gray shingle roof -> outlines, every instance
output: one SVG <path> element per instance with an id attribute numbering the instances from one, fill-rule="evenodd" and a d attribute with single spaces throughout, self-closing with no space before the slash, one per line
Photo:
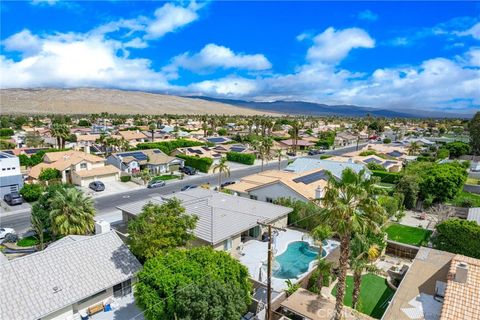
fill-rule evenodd
<path id="1" fill-rule="evenodd" d="M 140 201 L 117 207 L 119 209 L 133 215 L 137 215 L 141 213 L 143 206 L 149 202 L 156 204 L 161 204 L 166 199 L 176 198 L 182 201 L 187 213 L 195 215 L 199 217 L 194 233 L 196 237 L 205 241 L 211 244 L 218 244 L 224 240 L 258 225 L 258 221 L 265 222 L 273 221 L 288 214 L 293 209 L 269 203 L 231 195 L 201 188 L 196 188 L 190 190 L 169 195 L 163 196 L 163 199 L 159 197 L 155 197 L 149 200 Z"/>
<path id="2" fill-rule="evenodd" d="M 341 177 L 342 172 L 347 168 L 351 168 L 357 173 L 367 168 L 363 165 L 350 162 L 343 162 L 327 160 L 322 160 L 311 158 L 297 158 L 294 162 L 288 165 L 285 169 L 285 171 L 289 171 L 299 173 L 310 171 L 317 169 L 324 169 L 331 172 L 335 177 Z"/>
<path id="3" fill-rule="evenodd" d="M 130 278 L 141 269 L 141 265 L 114 231 L 73 241 L 64 241 L 64 245 L 57 245 L 52 248 L 23 257 L 15 259 L 0 265 L 0 280 L 2 288 L 0 292 L 0 314 L 2 319 L 28 320 L 38 319 L 124 281 Z M 58 287 L 55 293 L 53 287 Z"/>

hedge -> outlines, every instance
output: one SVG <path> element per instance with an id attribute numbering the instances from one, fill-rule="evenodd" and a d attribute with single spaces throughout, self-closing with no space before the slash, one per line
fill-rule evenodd
<path id="1" fill-rule="evenodd" d="M 433 239 L 434 248 L 441 250 L 464 255 L 479 259 L 480 257 L 480 226 L 475 221 L 471 221 L 455 218 L 453 219 L 445 220 L 436 226 L 436 230 L 437 232 Z"/>
<path id="2" fill-rule="evenodd" d="M 120 179 L 121 182 L 127 182 L 131 181 L 131 176 L 127 175 L 123 176 L 121 176 Z"/>
<path id="3" fill-rule="evenodd" d="M 4 136 L 8 138 L 9 138 L 14 135 L 14 131 L 12 129 L 8 128 L 4 128 L 0 129 L 0 136 Z"/>
<path id="4" fill-rule="evenodd" d="M 207 173 L 213 163 L 213 159 L 204 157 L 200 157 L 184 155 L 177 155 L 177 157 L 185 160 L 185 165 L 188 166 L 195 168 L 202 172 Z"/>
<path id="5" fill-rule="evenodd" d="M 374 170 L 371 170 L 373 176 L 379 177 L 383 183 L 397 184 L 401 176 L 401 173 L 395 172 L 390 172 Z"/>
<path id="6" fill-rule="evenodd" d="M 24 199 L 25 201 L 30 202 L 36 201 L 41 196 L 43 192 L 43 188 L 41 185 L 37 184 L 25 184 L 20 191 L 20 193 Z"/>
<path id="7" fill-rule="evenodd" d="M 183 139 L 175 139 L 177 140 L 167 141 L 157 142 L 143 143 L 137 144 L 136 149 L 142 150 L 149 149 L 159 149 L 165 153 L 169 155 L 176 149 L 179 148 L 198 146 L 204 146 L 208 143 Z"/>
<path id="8" fill-rule="evenodd" d="M 236 162 L 248 165 L 253 165 L 255 160 L 255 155 L 253 154 L 247 154 L 236 152 L 228 152 L 227 155 L 227 160 L 229 161 Z"/>

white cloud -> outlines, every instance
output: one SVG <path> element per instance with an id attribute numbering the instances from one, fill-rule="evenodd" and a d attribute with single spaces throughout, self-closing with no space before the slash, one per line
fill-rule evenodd
<path id="1" fill-rule="evenodd" d="M 374 21 L 378 20 L 378 15 L 370 10 L 366 9 L 368 10 L 364 10 L 358 13 L 357 17 L 361 20 Z"/>
<path id="2" fill-rule="evenodd" d="M 56 4 L 61 0 L 32 0 L 31 3 L 33 5 L 47 5 L 51 6 Z"/>
<path id="3" fill-rule="evenodd" d="M 155 19 L 149 23 L 146 29 L 147 33 L 145 37 L 147 39 L 156 39 L 161 37 L 170 32 L 172 32 L 198 19 L 199 17 L 196 11 L 200 8 L 194 1 L 187 7 L 181 7 L 168 3 L 155 11 Z"/>
<path id="4" fill-rule="evenodd" d="M 468 59 L 468 63 L 470 66 L 479 67 L 480 67 L 480 47 L 474 47 L 476 48 L 471 48 L 467 53 L 466 55 Z"/>
<path id="5" fill-rule="evenodd" d="M 271 68 L 271 64 L 263 54 L 253 54 L 235 53 L 229 48 L 211 43 L 213 44 L 208 44 L 197 53 L 193 54 L 187 52 L 173 58 L 171 64 L 162 69 L 166 72 L 171 73 L 173 77 L 177 77 L 177 71 L 181 68 L 192 71 L 202 73 L 207 73 L 220 68 L 225 69 L 236 68 L 234 69 L 253 70 L 265 70 Z"/>
<path id="6" fill-rule="evenodd" d="M 467 30 L 460 32 L 456 32 L 457 35 L 464 36 L 471 36 L 475 39 L 480 40 L 480 22 L 477 23 Z"/>
<path id="7" fill-rule="evenodd" d="M 215 95 L 219 95 L 227 97 L 241 97 L 248 96 L 252 94 L 258 89 L 256 81 L 248 79 L 231 76 L 232 77 L 228 77 L 215 80 L 209 80 L 191 84 L 182 90 L 192 94 Z"/>
<path id="8" fill-rule="evenodd" d="M 16 51 L 20 52 L 25 56 L 35 54 L 41 50 L 41 42 L 38 36 L 32 34 L 29 29 L 25 29 L 13 35 L 4 40 L 2 44 L 5 46 L 5 50 L 10 51 Z"/>
<path id="9" fill-rule="evenodd" d="M 310 62 L 317 63 L 338 63 L 346 57 L 352 49 L 359 48 L 373 48 L 375 45 L 375 40 L 371 38 L 367 32 L 362 29 L 356 28 L 350 28 L 336 31 L 333 27 L 330 27 L 320 34 L 319 34 L 313 38 L 314 45 L 308 49 L 307 58 Z"/>

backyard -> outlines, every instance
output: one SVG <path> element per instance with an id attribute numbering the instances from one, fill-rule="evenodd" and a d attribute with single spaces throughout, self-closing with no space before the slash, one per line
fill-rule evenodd
<path id="1" fill-rule="evenodd" d="M 362 276 L 361 288 L 358 309 L 357 310 L 374 318 L 380 319 L 388 306 L 388 303 L 394 295 L 394 291 L 387 284 L 385 278 L 372 274 L 366 274 Z M 348 275 L 346 281 L 347 285 L 344 302 L 345 306 L 351 306 L 352 301 L 353 281 L 353 277 Z M 332 295 L 336 296 L 336 285 L 332 291 Z"/>
<path id="2" fill-rule="evenodd" d="M 452 205 L 460 207 L 480 207 L 480 195 L 478 194 L 470 193 L 465 191 L 461 191 L 457 197 L 453 200 L 451 202 Z"/>
<path id="3" fill-rule="evenodd" d="M 414 227 L 398 224 L 394 223 L 387 227 L 385 231 L 388 235 L 388 239 L 391 240 L 402 243 L 417 246 L 423 246 L 427 245 L 429 239 L 433 231 L 430 230 Z"/>

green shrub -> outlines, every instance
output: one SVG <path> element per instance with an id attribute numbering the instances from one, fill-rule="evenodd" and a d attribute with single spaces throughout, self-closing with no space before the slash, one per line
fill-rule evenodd
<path id="1" fill-rule="evenodd" d="M 42 181 L 47 181 L 59 179 L 63 176 L 62 175 L 60 171 L 54 168 L 46 168 L 42 169 L 40 174 L 39 176 L 39 180 Z"/>
<path id="2" fill-rule="evenodd" d="M 127 175 L 123 176 L 121 176 L 120 179 L 121 182 L 127 182 L 131 181 L 131 176 Z"/>
<path id="3" fill-rule="evenodd" d="M 229 161 L 236 162 L 248 165 L 253 165 L 255 160 L 255 155 L 253 154 L 247 154 L 235 152 L 228 152 L 227 155 L 227 160 Z"/>
<path id="4" fill-rule="evenodd" d="M 372 171 L 387 171 L 385 167 L 384 167 L 380 164 L 373 162 L 371 162 L 367 164 L 367 168 Z"/>
<path id="5" fill-rule="evenodd" d="M 380 178 L 381 182 L 385 183 L 396 184 L 397 184 L 399 180 L 401 177 L 401 173 L 395 172 L 388 172 L 384 171 L 372 170 L 372 175 Z"/>
<path id="6" fill-rule="evenodd" d="M 36 201 L 41 196 L 43 192 L 43 188 L 41 185 L 37 184 L 25 184 L 20 191 L 20 193 L 24 199 L 25 201 L 30 202 Z"/>
<path id="7" fill-rule="evenodd" d="M 14 135 L 14 130 L 9 128 L 4 128 L 0 129 L 0 136 L 6 137 L 9 138 Z"/>
<path id="8" fill-rule="evenodd" d="M 469 154 L 471 149 L 469 144 L 460 141 L 456 141 L 454 142 L 450 142 L 445 145 L 445 148 L 450 151 L 449 152 L 451 157 L 456 158 L 457 158 L 463 155 Z"/>
<path id="9" fill-rule="evenodd" d="M 228 132 L 227 131 L 225 128 L 221 128 L 217 131 L 218 135 L 223 136 L 227 135 Z"/>
<path id="10" fill-rule="evenodd" d="M 437 249 L 447 251 L 464 255 L 479 259 L 480 257 L 480 225 L 473 221 L 464 220 L 455 218 L 446 220 L 437 225 L 436 228 L 437 233 L 433 240 L 434 247 Z"/>
<path id="11" fill-rule="evenodd" d="M 325 159 L 331 158 L 333 156 L 329 154 L 322 154 L 324 155 L 320 155 L 320 159 L 324 160 Z"/>
<path id="12" fill-rule="evenodd" d="M 393 141 L 389 138 L 385 138 L 384 140 L 383 138 L 383 143 L 385 144 L 389 144 Z"/>
<path id="13" fill-rule="evenodd" d="M 364 156 L 377 155 L 376 151 L 372 150 L 365 150 L 367 151 L 363 151 L 359 153 L 359 156 Z"/>
<path id="14" fill-rule="evenodd" d="M 177 157 L 185 160 L 185 165 L 188 166 L 198 169 L 201 172 L 208 173 L 209 170 L 213 162 L 213 159 L 204 157 L 200 157 L 184 155 L 177 155 Z"/>

